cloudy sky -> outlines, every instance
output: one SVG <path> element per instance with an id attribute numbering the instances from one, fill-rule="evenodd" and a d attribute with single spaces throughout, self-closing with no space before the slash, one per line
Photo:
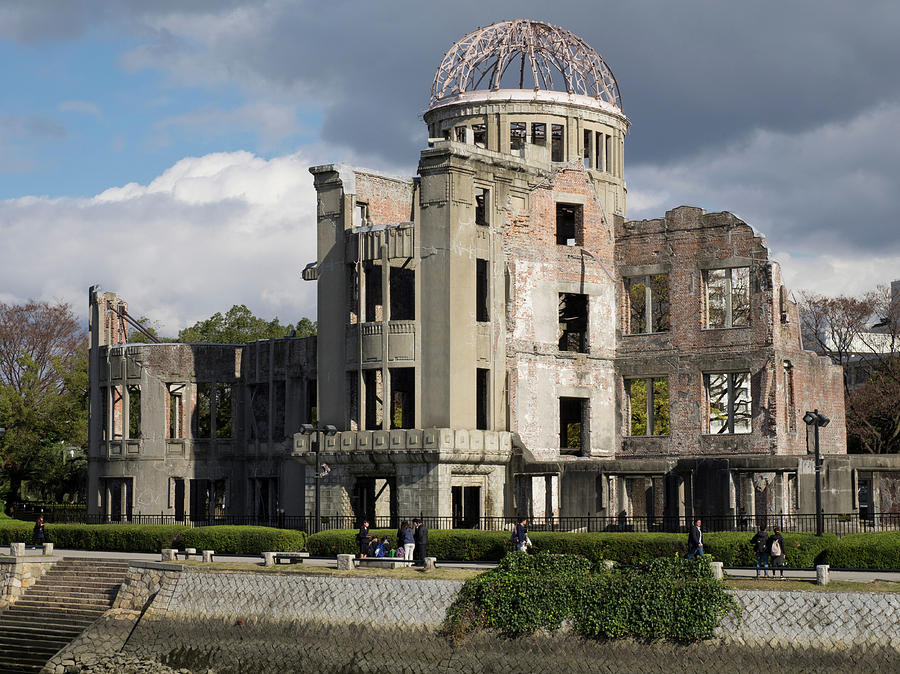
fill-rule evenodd
<path id="1" fill-rule="evenodd" d="M 314 284 L 301 281 L 298 271 L 314 257 L 314 200 L 309 165 L 342 161 L 412 175 L 426 135 L 422 119 L 435 69 L 449 45 L 475 27 L 522 16 L 574 30 L 603 56 L 617 77 L 631 129 L 625 145 L 630 218 L 656 217 L 681 203 L 734 212 L 764 233 L 792 288 L 853 294 L 900 276 L 900 8 L 894 2 L 770 1 L 739 3 L 705 0 L 609 2 L 394 1 L 216 0 L 118 0 L 0 0 L 0 298 L 3 302 L 32 298 L 69 301 L 84 315 L 89 284 L 123 294 L 135 314 L 152 317 L 169 333 L 240 302 L 260 315 L 290 321 L 315 314 Z"/>

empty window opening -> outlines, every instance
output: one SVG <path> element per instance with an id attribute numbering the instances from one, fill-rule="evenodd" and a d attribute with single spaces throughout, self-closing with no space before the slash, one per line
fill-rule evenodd
<path id="1" fill-rule="evenodd" d="M 669 319 L 669 290 L 667 273 L 625 279 L 625 287 L 629 304 L 628 321 L 628 334 L 634 334 L 668 331 L 670 326 Z"/>
<path id="2" fill-rule="evenodd" d="M 791 361 L 785 360 L 783 362 L 785 381 L 785 396 L 786 424 L 788 432 L 796 432 L 796 417 L 793 367 Z"/>
<path id="3" fill-rule="evenodd" d="M 475 187 L 475 224 L 487 227 L 490 223 L 490 190 L 486 188 Z"/>
<path id="4" fill-rule="evenodd" d="M 128 385 L 128 406 L 129 411 L 128 420 L 128 438 L 136 439 L 141 437 L 141 391 L 140 386 L 134 385 Z"/>
<path id="5" fill-rule="evenodd" d="M 256 439 L 266 443 L 269 439 L 269 387 L 268 383 L 250 385 L 250 427 L 249 431 L 250 439 Z"/>
<path id="6" fill-rule="evenodd" d="M 375 430 L 383 428 L 384 392 L 382 372 L 380 369 L 371 369 L 363 371 L 363 377 L 365 392 L 365 428 L 368 430 Z"/>
<path id="7" fill-rule="evenodd" d="M 224 383 L 217 383 L 216 388 L 216 438 L 231 438 L 233 433 L 232 414 L 232 385 Z"/>
<path id="8" fill-rule="evenodd" d="M 185 384 L 168 384 L 169 405 L 168 412 L 168 437 L 171 439 L 179 439 L 184 438 L 184 398 Z"/>
<path id="9" fill-rule="evenodd" d="M 545 147 L 546 145 L 546 123 L 532 123 L 531 128 L 531 141 L 533 145 Z"/>
<path id="10" fill-rule="evenodd" d="M 355 227 L 361 227 L 372 223 L 368 223 L 369 217 L 368 203 L 364 202 L 356 202 L 354 212 L 353 223 Z"/>
<path id="11" fill-rule="evenodd" d="M 559 402 L 560 434 L 560 450 L 572 453 L 581 453 L 586 447 L 585 418 L 587 403 L 587 398 L 560 397 Z"/>
<path id="12" fill-rule="evenodd" d="M 605 143 L 604 138 L 605 134 L 601 132 L 595 132 L 595 165 L 597 170 L 604 171 L 606 170 L 606 162 Z"/>
<path id="13" fill-rule="evenodd" d="M 415 423 L 414 414 L 414 372 L 414 368 L 390 368 L 391 390 L 391 428 L 406 429 L 413 428 Z"/>
<path id="14" fill-rule="evenodd" d="M 560 293 L 558 305 L 559 321 L 558 331 L 559 335 L 558 345 L 559 351 L 587 352 L 588 342 L 588 311 L 589 305 L 588 296 L 584 294 L 566 293 Z"/>
<path id="15" fill-rule="evenodd" d="M 734 434 L 749 433 L 751 429 L 751 396 L 749 371 L 738 373 L 713 373 L 705 375 L 708 406 L 708 431 L 712 434 Z"/>
<path id="16" fill-rule="evenodd" d="M 179 478 L 172 478 L 173 500 L 174 516 L 176 521 L 183 522 L 185 518 L 185 482 L 184 478 Z"/>
<path id="17" fill-rule="evenodd" d="M 450 140 L 451 135 L 451 131 L 448 129 L 444 129 L 442 133 L 443 139 L 446 140 Z"/>
<path id="18" fill-rule="evenodd" d="M 272 417 L 272 442 L 280 442 L 285 438 L 286 434 L 285 430 L 286 426 L 286 382 L 282 380 L 280 381 L 274 381 L 272 385 L 273 394 Z"/>
<path id="19" fill-rule="evenodd" d="M 306 390 L 306 418 L 307 422 L 317 427 L 318 423 L 317 383 L 317 379 L 311 379 L 307 381 Z"/>
<path id="20" fill-rule="evenodd" d="M 113 440 L 117 440 L 122 439 L 123 435 L 124 416 L 124 393 L 122 385 L 110 386 L 110 391 L 112 399 L 112 431 L 111 435 Z"/>
<path id="21" fill-rule="evenodd" d="M 668 380 L 664 378 L 647 378 L 641 379 L 626 380 L 626 389 L 629 403 L 630 431 L 630 436 L 669 436 L 670 428 Z"/>
<path id="22" fill-rule="evenodd" d="M 455 139 L 457 142 L 464 143 L 466 142 L 466 126 L 456 126 L 455 129 Z"/>
<path id="23" fill-rule="evenodd" d="M 453 524 L 453 528 L 470 529 L 479 527 L 481 512 L 481 486 L 451 486 L 451 509 Z"/>
<path id="24" fill-rule="evenodd" d="M 485 124 L 474 124 L 472 127 L 474 146 L 481 148 L 486 148 L 487 142 L 487 132 Z"/>
<path id="25" fill-rule="evenodd" d="M 565 161 L 565 147 L 564 136 L 565 126 L 561 124 L 553 124 L 551 127 L 551 161 L 556 162 L 561 162 Z"/>
<path id="26" fill-rule="evenodd" d="M 583 205 L 577 204 L 556 203 L 556 241 L 557 245 L 583 245 Z"/>
<path id="27" fill-rule="evenodd" d="M 110 407 L 109 401 L 110 391 L 109 387 L 100 386 L 101 402 L 101 439 L 105 441 L 109 440 L 111 433 L 110 419 L 109 415 Z"/>
<path id="28" fill-rule="evenodd" d="M 370 262 L 364 263 L 365 285 L 365 311 L 364 322 L 378 322 L 383 320 L 383 294 L 382 269 L 380 265 L 375 265 Z"/>
<path id="29" fill-rule="evenodd" d="M 478 368 L 476 371 L 476 428 L 480 430 L 488 430 L 489 410 L 489 369 Z"/>
<path id="30" fill-rule="evenodd" d="M 510 122 L 510 146 L 511 152 L 520 154 L 524 152 L 527 133 L 527 126 L 525 122 Z"/>
<path id="31" fill-rule="evenodd" d="M 201 438 L 211 438 L 211 408 L 212 384 L 207 382 L 199 382 L 196 386 L 196 403 L 193 411 L 194 427 L 194 437 Z"/>
<path id="32" fill-rule="evenodd" d="M 584 130 L 583 135 L 583 159 L 585 168 L 589 169 L 593 168 L 592 156 L 593 132 L 589 130 Z"/>
<path id="33" fill-rule="evenodd" d="M 605 167 L 606 172 L 613 174 L 615 173 L 613 169 L 613 153 L 612 136 L 606 134 L 605 139 L 605 151 L 604 155 Z"/>
<path id="34" fill-rule="evenodd" d="M 706 328 L 714 328 L 745 327 L 749 325 L 750 313 L 750 298 L 749 267 L 736 267 L 723 269 L 712 269 L 705 272 L 707 320 Z"/>
<path id="35" fill-rule="evenodd" d="M 490 310 L 488 261 L 477 257 L 476 262 L 476 321 L 481 322 L 486 322 L 490 321 Z"/>
<path id="36" fill-rule="evenodd" d="M 390 298 L 390 320 L 415 320 L 415 271 L 409 268 L 391 266 L 389 270 Z"/>

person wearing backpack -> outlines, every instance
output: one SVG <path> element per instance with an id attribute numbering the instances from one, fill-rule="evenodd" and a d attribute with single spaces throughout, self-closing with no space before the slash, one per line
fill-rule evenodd
<path id="1" fill-rule="evenodd" d="M 514 526 L 510 540 L 519 552 L 526 552 L 527 547 L 530 542 L 527 535 L 527 518 L 520 518 L 515 526 Z"/>
<path id="2" fill-rule="evenodd" d="M 767 577 L 769 568 L 769 536 L 767 531 L 765 525 L 760 525 L 759 530 L 751 540 L 756 556 L 756 578 L 760 578 L 760 571 L 763 570 L 763 577 Z"/>
<path id="3" fill-rule="evenodd" d="M 780 572 L 780 579 L 784 581 L 785 551 L 785 544 L 779 528 L 776 525 L 773 529 L 773 533 L 769 538 L 767 542 L 767 549 L 772 562 L 773 578 L 775 577 L 775 571 L 777 568 Z"/>

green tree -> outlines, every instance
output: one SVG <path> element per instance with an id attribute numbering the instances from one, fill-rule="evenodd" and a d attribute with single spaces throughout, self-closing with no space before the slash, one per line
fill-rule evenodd
<path id="1" fill-rule="evenodd" d="M 22 484 L 28 480 L 41 480 L 48 452 L 55 452 L 59 457 L 61 445 L 86 448 L 88 387 L 86 334 L 68 305 L 29 301 L 18 305 L 0 304 L 0 425 L 7 430 L 0 442 L 0 470 L 7 486 L 6 505 L 22 498 Z"/>
<path id="2" fill-rule="evenodd" d="M 214 343 L 243 344 L 259 340 L 279 338 L 287 336 L 293 331 L 297 337 L 316 335 L 317 324 L 307 318 L 302 318 L 295 327 L 290 324 L 282 325 L 277 317 L 267 320 L 255 316 L 246 305 L 234 305 L 226 314 L 216 313 L 208 319 L 200 321 L 192 326 L 179 331 L 177 341 L 185 343 Z"/>

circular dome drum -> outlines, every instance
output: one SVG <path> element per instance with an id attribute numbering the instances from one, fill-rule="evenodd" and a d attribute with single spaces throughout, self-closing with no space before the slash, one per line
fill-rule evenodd
<path id="1" fill-rule="evenodd" d="M 620 94 L 615 77 L 605 61 L 586 43 L 571 32 L 549 24 L 524 20 L 516 20 L 496 23 L 473 31 L 455 43 L 446 53 L 434 77 L 431 95 L 431 108 L 440 105 L 448 99 L 473 91 L 497 91 L 505 89 L 564 92 L 588 97 L 622 110 Z"/>

